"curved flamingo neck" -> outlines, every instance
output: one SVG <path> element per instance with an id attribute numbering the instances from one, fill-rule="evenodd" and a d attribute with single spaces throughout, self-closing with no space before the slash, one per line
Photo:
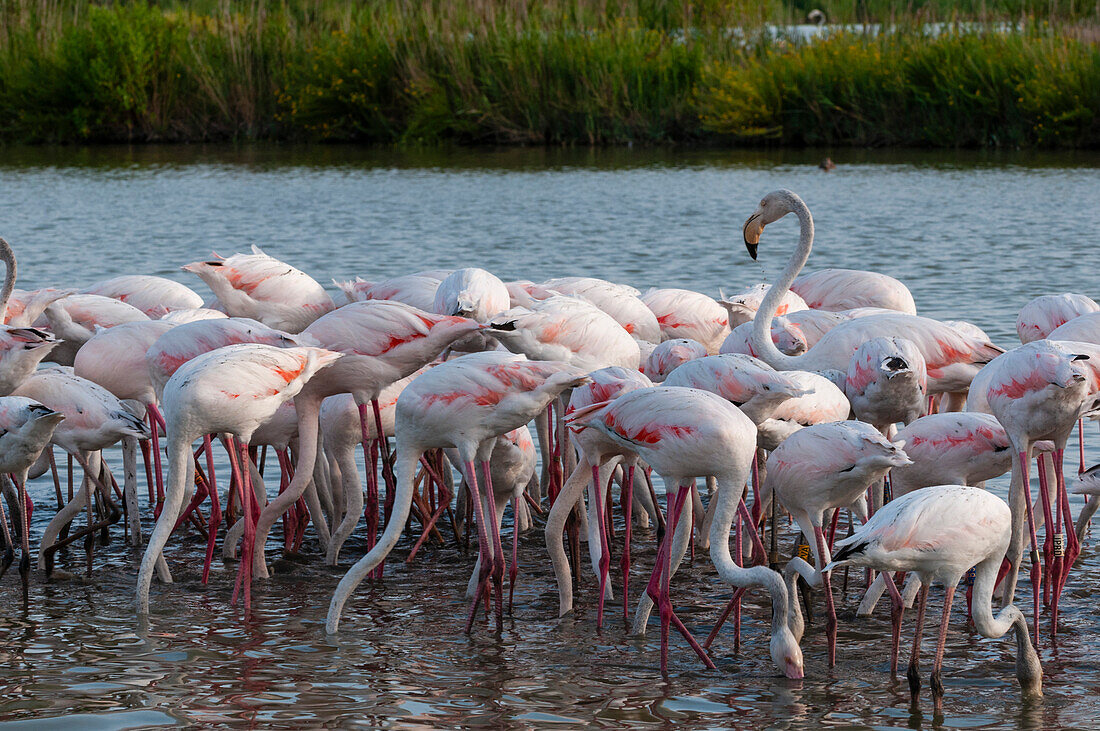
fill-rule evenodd
<path id="1" fill-rule="evenodd" d="M 772 636 L 776 637 L 788 632 L 788 592 L 781 576 L 776 572 L 764 566 L 747 568 L 737 565 L 731 554 L 729 544 L 730 531 L 737 509 L 739 489 L 735 480 L 717 478 L 717 505 L 711 525 L 709 536 L 711 558 L 722 579 L 737 587 L 762 586 L 769 592 L 772 602 Z"/>
<path id="2" fill-rule="evenodd" d="M 779 307 L 794 281 L 808 260 L 812 247 L 814 235 L 814 226 L 812 216 L 808 208 L 802 200 L 794 196 L 790 199 L 791 211 L 797 216 L 800 226 L 800 235 L 798 247 L 791 257 L 782 273 L 766 294 L 754 318 L 750 343 L 761 359 L 778 370 L 792 370 L 799 369 L 806 355 L 794 357 L 781 353 L 772 340 L 771 335 L 772 324 Z"/>
<path id="3" fill-rule="evenodd" d="M 17 269 L 14 253 L 7 241 L 0 237 L 0 259 L 6 264 L 6 274 L 2 290 L 0 290 L 0 323 L 5 319 L 7 305 L 15 285 Z"/>

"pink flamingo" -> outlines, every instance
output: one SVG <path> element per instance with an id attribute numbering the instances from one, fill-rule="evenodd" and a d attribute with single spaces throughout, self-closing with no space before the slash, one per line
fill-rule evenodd
<path id="1" fill-rule="evenodd" d="M 951 606 L 956 587 L 965 572 L 975 566 L 972 608 L 973 625 L 983 637 L 995 639 L 1014 629 L 1017 646 L 1016 670 L 1025 699 L 1042 697 L 1042 671 L 1023 613 L 1009 602 L 995 618 L 992 612 L 992 594 L 998 579 L 998 571 L 1012 536 L 1012 518 L 1010 509 L 1001 499 L 978 488 L 955 485 L 943 485 L 918 490 L 896 499 L 879 511 L 852 535 L 838 542 L 836 557 L 825 569 L 830 571 L 843 566 L 856 566 L 882 571 L 916 572 L 921 582 L 915 637 L 907 674 L 914 703 L 920 690 L 919 659 L 928 588 L 932 581 L 939 581 L 945 588 L 944 606 L 931 675 L 931 687 L 936 710 L 941 709 L 943 692 L 941 671 Z"/>
<path id="2" fill-rule="evenodd" d="M 321 404 L 325 397 L 350 391 L 359 406 L 368 487 L 367 504 L 368 546 L 372 545 L 378 522 L 378 490 L 376 460 L 380 450 L 384 465 L 383 474 L 388 486 L 387 515 L 395 489 L 389 467 L 389 448 L 380 421 L 378 398 L 383 388 L 417 371 L 458 340 L 480 331 L 482 326 L 468 318 L 432 314 L 402 303 L 383 300 L 370 300 L 348 304 L 319 318 L 302 331 L 301 339 L 345 356 L 315 376 L 294 398 L 298 418 L 299 451 L 295 477 L 280 496 L 273 500 L 262 513 L 256 528 L 259 550 L 256 554 L 254 571 L 261 579 L 268 576 L 262 548 L 271 527 L 293 503 L 299 499 L 312 478 L 317 452 L 318 421 Z M 368 407 L 373 409 L 376 428 L 374 442 L 368 438 Z"/>
<path id="3" fill-rule="evenodd" d="M 784 354 L 795 356 L 804 353 L 808 348 L 808 343 L 800 328 L 792 323 L 786 317 L 778 316 L 773 321 L 771 331 L 772 341 Z M 723 342 L 719 350 L 720 354 L 730 354 L 737 353 L 758 357 L 751 344 L 751 339 L 753 324 L 749 321 L 734 327 Z"/>
<path id="4" fill-rule="evenodd" d="M 663 339 L 686 338 L 698 341 L 706 347 L 708 354 L 717 354 L 721 344 L 729 332 L 728 314 L 716 300 L 697 292 L 680 289 L 651 289 L 643 294 L 641 299 L 655 315 L 660 326 Z"/>
<path id="5" fill-rule="evenodd" d="M 637 339 L 656 343 L 661 341 L 661 329 L 656 317 L 640 298 L 640 291 L 630 286 L 589 277 L 560 277 L 529 287 L 528 292 L 539 300 L 555 294 L 580 297 L 594 305 L 616 320 L 625 330 Z"/>
<path id="6" fill-rule="evenodd" d="M 1071 293 L 1039 296 L 1026 304 L 1017 315 L 1016 330 L 1023 344 L 1046 338 L 1056 329 L 1082 315 L 1100 311 L 1100 305 L 1087 296 Z"/>
<path id="7" fill-rule="evenodd" d="M 44 314 L 52 332 L 63 342 L 49 354 L 49 359 L 67 365 L 72 365 L 78 349 L 94 335 L 98 328 L 109 328 L 129 322 L 148 321 L 149 317 L 139 309 L 116 299 L 92 294 L 74 294 L 58 300 L 46 307 Z"/>
<path id="8" fill-rule="evenodd" d="M 471 490 L 478 528 L 481 575 L 467 622 L 468 632 L 491 575 L 497 588 L 496 603 L 498 626 L 503 622 L 502 592 L 504 561 L 491 500 L 489 517 L 484 515 L 475 460 L 481 463 L 483 478 L 489 480 L 489 460 L 496 437 L 527 424 L 564 390 L 584 383 L 587 377 L 577 368 L 555 361 L 530 361 L 511 353 L 487 352 L 463 356 L 437 366 L 409 383 L 398 399 L 396 410 L 396 494 L 392 514 L 378 543 L 345 574 L 331 600 L 326 626 L 327 633 L 337 632 L 343 606 L 360 582 L 389 554 L 405 526 L 410 511 L 416 467 L 424 451 L 434 448 L 454 448 L 459 451 L 465 478 Z"/>
<path id="9" fill-rule="evenodd" d="M 97 333 L 80 348 L 74 362 L 74 373 L 103 387 L 120 400 L 130 399 L 139 403 L 142 408 L 141 417 L 149 420 L 151 432 L 158 427 L 149 411 L 156 408 L 157 396 L 146 360 L 146 353 L 161 336 L 175 327 L 175 323 L 153 320 L 127 323 Z M 142 543 L 141 521 L 137 510 L 136 459 L 137 441 L 128 436 L 123 438 L 125 469 L 124 494 L 131 544 L 139 547 Z M 143 444 L 150 496 L 154 495 L 154 489 L 148 445 Z"/>
<path id="10" fill-rule="evenodd" d="M 916 306 L 911 293 L 903 283 L 888 275 L 869 271 L 831 268 L 817 271 L 800 276 L 790 285 L 791 289 L 802 297 L 810 308 L 818 310 L 841 311 L 867 307 L 872 307 L 893 310 L 911 315 L 916 315 Z"/>
<path id="11" fill-rule="evenodd" d="M 142 419 L 133 413 L 115 396 L 97 384 L 73 374 L 66 368 L 49 368 L 41 370 L 22 384 L 13 395 L 30 398 L 63 415 L 64 419 L 55 428 L 51 441 L 73 456 L 85 471 L 80 492 L 57 513 L 47 526 L 40 543 L 37 565 L 49 575 L 52 571 L 54 554 L 59 546 L 56 540 L 60 532 L 84 507 L 89 512 L 89 528 L 65 539 L 70 542 L 81 535 L 85 536 L 85 549 L 87 557 L 87 570 L 90 575 L 94 543 L 91 522 L 91 492 L 94 485 L 112 511 L 104 528 L 121 517 L 111 498 L 110 491 L 101 479 L 101 451 L 126 437 L 142 440 L 149 438 L 149 433 Z"/>
<path id="12" fill-rule="evenodd" d="M 64 415 L 28 398 L 16 396 L 2 396 L 0 400 L 0 473 L 11 475 L 18 491 L 17 521 L 22 547 L 22 557 L 18 567 L 24 592 L 28 586 L 30 563 L 29 534 L 29 521 L 30 505 L 26 493 L 26 483 L 28 471 L 48 445 L 58 424 L 64 419 Z M 8 535 L 6 518 L 0 514 L 7 544 L 7 548 L 0 571 L 1 576 L 12 562 L 12 541 Z"/>
<path id="13" fill-rule="evenodd" d="M 394 277 L 374 283 L 364 281 L 358 278 L 354 281 L 340 282 L 334 280 L 334 284 L 342 291 L 348 303 L 373 299 L 399 301 L 425 311 L 433 311 L 435 296 L 443 277 L 419 273 Z"/>
<path id="14" fill-rule="evenodd" d="M 743 324 L 752 322 L 771 285 L 759 283 L 739 294 L 727 297 L 723 294 L 719 300 L 719 304 L 727 310 L 730 328 L 735 328 Z M 799 312 L 806 312 L 808 307 L 805 301 L 795 292 L 788 291 L 783 297 L 776 312 L 777 316 L 790 316 Z"/>
<path id="15" fill-rule="evenodd" d="M 829 550 L 823 527 L 826 513 L 842 508 L 853 509 L 861 518 L 866 516 L 863 498 L 868 486 L 881 478 L 892 468 L 910 464 L 900 442 L 891 442 L 871 425 L 856 420 L 812 425 L 795 432 L 773 451 L 768 460 L 768 473 L 762 488 L 761 503 L 766 508 L 774 495 L 796 521 L 814 556 L 814 567 L 799 557 L 792 558 L 784 571 L 789 577 L 796 571 L 812 587 L 823 586 L 827 616 L 826 621 L 829 667 L 836 665 L 836 618 L 829 573 L 823 569 L 829 562 Z"/>
<path id="16" fill-rule="evenodd" d="M 13 289 L 4 312 L 3 323 L 13 327 L 30 327 L 43 315 L 45 308 L 55 301 L 75 293 L 73 289 L 44 288 L 31 291 Z"/>
<path id="17" fill-rule="evenodd" d="M 879 336 L 898 336 L 913 341 L 926 360 L 930 393 L 959 390 L 953 374 L 948 379 L 940 370 L 956 364 L 979 364 L 987 362 L 1004 351 L 990 343 L 974 340 L 935 320 L 902 313 L 876 314 L 851 319 L 830 329 L 812 349 L 797 357 L 786 356 L 776 348 L 769 335 L 772 320 L 783 296 L 809 257 L 813 243 L 813 221 L 809 210 L 801 199 L 791 191 L 781 190 L 767 195 L 744 225 L 743 234 L 749 254 L 755 259 L 759 240 L 764 227 L 793 212 L 800 221 L 800 238 L 798 247 L 774 286 L 768 292 L 754 319 L 753 346 L 763 360 L 779 370 L 846 370 L 854 353 L 863 342 Z"/>
<path id="18" fill-rule="evenodd" d="M 830 380 L 818 374 L 805 371 L 779 371 L 786 377 L 794 382 L 804 393 L 781 402 L 770 415 L 758 424 L 759 444 L 762 449 L 772 451 L 795 431 L 816 424 L 846 420 L 852 408 L 843 391 Z"/>
<path id="19" fill-rule="evenodd" d="M 788 595 L 780 575 L 765 567 L 741 568 L 730 554 L 729 537 L 735 514 L 749 517 L 739 495 L 748 478 L 757 443 L 753 422 L 728 401 L 710 392 L 687 388 L 662 386 L 631 391 L 604 405 L 596 404 L 575 412 L 570 421 L 572 429 L 596 429 L 652 466 L 668 486 L 677 485 L 676 493 L 668 492 L 668 525 L 647 590 L 647 597 L 659 607 L 662 634 L 661 671 L 667 672 L 669 623 L 673 623 L 708 667 L 713 668 L 713 663 L 673 611 L 668 584 L 686 550 L 690 529 L 692 508 L 686 497 L 697 477 L 716 477 L 716 515 L 710 531 L 710 555 L 723 581 L 738 587 L 761 586 L 769 590 L 773 605 L 771 655 L 778 668 L 790 678 L 803 678 L 802 654 L 787 625 Z M 639 609 L 634 628 L 635 633 L 644 633 L 646 613 Z"/>
<path id="20" fill-rule="evenodd" d="M 834 312 L 822 310 L 807 309 L 787 314 L 786 319 L 792 326 L 798 328 L 806 342 L 806 350 L 815 346 L 828 331 L 847 320 L 851 319 L 851 315 L 846 312 Z"/>
<path id="21" fill-rule="evenodd" d="M 891 486 L 895 499 L 915 490 L 938 485 L 952 484 L 983 487 L 986 481 L 1001 476 L 1011 469 L 1013 456 L 1011 442 L 1006 431 L 993 415 L 973 412 L 931 414 L 917 419 L 898 430 L 895 439 L 905 444 L 905 452 L 913 464 L 891 470 Z M 865 595 L 857 612 L 857 616 L 870 616 L 878 600 L 886 589 L 884 577 L 879 575 Z M 1042 441 L 1034 444 L 1041 451 L 1053 451 L 1054 443 Z M 907 584 L 906 606 L 910 605 L 912 597 Z"/>
<path id="22" fill-rule="evenodd" d="M 968 410 L 990 410 L 1005 429 L 1013 446 L 1014 456 L 1009 501 L 1012 512 L 1012 539 L 1008 548 L 1009 563 L 1004 588 L 1004 603 L 1012 603 L 1023 550 L 1025 508 L 1031 546 L 1034 618 L 1037 634 L 1042 577 L 1029 487 L 1028 468 L 1035 440 L 1052 440 L 1055 445 L 1054 455 L 1056 508 L 1057 520 L 1051 508 L 1045 470 L 1040 467 L 1040 493 L 1047 530 L 1046 553 L 1054 601 L 1052 609 L 1052 633 L 1056 629 L 1058 597 L 1065 579 L 1063 571 L 1071 566 L 1080 548 L 1073 529 L 1062 469 L 1062 454 L 1069 434 L 1086 405 L 1091 375 L 1077 361 L 1088 358 L 1062 346 L 1076 344 L 1039 340 L 1019 347 L 996 359 L 983 370 L 981 384 L 972 388 L 967 404 Z M 1066 537 L 1061 532 L 1064 523 L 1070 535 L 1065 555 L 1056 555 Z"/>
<path id="23" fill-rule="evenodd" d="M 61 342 L 50 333 L 32 327 L 0 324 L 0 396 L 9 394 L 32 375 L 40 363 Z M 17 266 L 14 253 L 7 241 L 0 237 L 0 259 L 6 266 L 5 280 L 0 291 L 0 311 L 6 324 L 9 320 L 9 310 L 17 274 Z M 19 318 L 12 316 L 14 322 Z"/>
<path id="24" fill-rule="evenodd" d="M 216 319 L 227 319 L 229 315 L 220 311 L 202 307 L 197 308 L 174 310 L 161 316 L 158 320 L 164 322 L 171 322 L 177 324 L 184 324 L 203 320 Z"/>
<path id="25" fill-rule="evenodd" d="M 668 374 L 681 364 L 694 359 L 708 356 L 706 347 L 694 339 L 678 338 L 659 343 L 643 360 L 641 370 L 654 383 L 662 382 Z"/>
<path id="26" fill-rule="evenodd" d="M 608 518 L 605 514 L 607 481 L 620 457 L 626 473 L 621 500 L 626 514 L 624 549 L 620 558 L 623 575 L 623 616 L 627 617 L 629 572 L 631 559 L 630 546 L 632 531 L 631 515 L 634 501 L 634 475 L 637 459 L 634 453 L 594 428 L 570 433 L 572 443 L 580 453 L 578 464 L 563 485 L 559 498 L 552 505 L 545 525 L 545 538 L 555 575 L 559 597 L 559 617 L 573 610 L 573 599 L 571 571 L 562 538 L 567 519 L 588 484 L 589 490 L 588 511 L 595 514 L 589 518 L 589 549 L 593 567 L 599 581 L 599 595 L 597 611 L 597 628 L 602 627 L 604 603 L 611 595 L 608 577 L 611 558 L 607 525 Z M 604 404 L 628 392 L 652 386 L 648 378 L 635 370 L 614 366 L 589 372 L 589 382 L 573 390 L 565 417 L 596 404 Z"/>
<path id="27" fill-rule="evenodd" d="M 299 332 L 316 319 L 334 308 L 332 300 L 319 283 L 303 272 L 266 254 L 254 245 L 251 254 L 234 254 L 228 258 L 194 262 L 183 266 L 183 270 L 196 274 L 208 285 L 230 316 L 252 318 L 270 327 L 293 333 Z"/>
<path id="28" fill-rule="evenodd" d="M 159 318 L 169 312 L 177 310 L 189 310 L 203 307 L 202 297 L 183 284 L 162 277 L 145 275 L 123 275 L 98 282 L 82 290 L 81 293 L 100 295 L 119 300 L 137 308 L 151 318 Z"/>
<path id="29" fill-rule="evenodd" d="M 294 397 L 316 372 L 340 358 L 340 354 L 317 348 L 303 347 L 282 349 L 266 345 L 242 344 L 221 348 L 198 356 L 179 367 L 164 387 L 162 398 L 167 429 L 168 474 L 164 507 L 149 540 L 138 574 L 136 600 L 138 614 L 148 614 L 152 573 L 180 513 L 193 466 L 192 442 L 211 433 L 235 434 L 239 444 L 231 452 L 231 463 L 240 495 L 246 523 L 242 553 L 233 600 L 243 584 L 246 610 L 250 605 L 250 592 L 255 512 L 252 506 L 251 468 L 247 449 L 251 436 L 287 400 Z"/>

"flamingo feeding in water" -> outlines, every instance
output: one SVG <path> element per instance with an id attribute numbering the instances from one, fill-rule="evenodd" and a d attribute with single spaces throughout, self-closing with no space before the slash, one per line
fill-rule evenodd
<path id="1" fill-rule="evenodd" d="M 667 528 L 646 593 L 636 617 L 634 631 L 642 634 L 653 601 L 658 605 L 661 624 L 661 671 L 667 672 L 668 639 L 670 623 L 675 625 L 709 669 L 715 667 L 705 652 L 674 613 L 670 597 L 670 580 L 685 552 L 690 533 L 692 507 L 686 496 L 697 477 L 716 477 L 716 514 L 710 530 L 710 556 L 723 581 L 737 587 L 761 586 L 769 591 L 772 601 L 771 656 L 777 667 L 790 678 L 803 678 L 802 653 L 788 626 L 788 593 L 780 575 L 763 565 L 745 569 L 732 559 L 729 544 L 730 531 L 737 512 L 746 520 L 749 515 L 739 494 L 748 479 L 756 446 L 755 428 L 750 419 L 729 402 L 713 393 L 690 388 L 662 386 L 635 390 L 622 395 L 607 404 L 595 404 L 575 412 L 570 418 L 571 429 L 595 429 L 635 454 L 661 475 L 668 489 Z"/>
<path id="2" fill-rule="evenodd" d="M 251 576 L 255 535 L 253 529 L 258 511 L 253 508 L 253 493 L 248 445 L 253 432 L 270 419 L 284 402 L 294 397 L 317 371 L 338 360 L 341 354 L 311 347 L 281 348 L 257 344 L 239 344 L 214 350 L 196 357 L 179 367 L 164 387 L 162 399 L 167 434 L 168 470 L 164 507 L 150 538 L 139 569 L 136 592 L 136 603 L 139 614 L 148 614 L 152 573 L 175 525 L 193 469 L 192 442 L 211 433 L 225 433 L 236 436 L 238 443 L 230 452 L 230 459 L 244 514 L 245 530 L 234 600 L 243 583 L 245 609 L 250 606 Z"/>
<path id="3" fill-rule="evenodd" d="M 993 639 L 1014 630 L 1017 647 L 1016 667 L 1018 679 L 1026 699 L 1042 696 L 1042 670 L 1022 612 L 1009 602 L 995 618 L 992 612 L 992 594 L 998 579 L 998 571 L 1012 536 L 1012 515 L 1007 505 L 998 497 L 978 488 L 954 485 L 943 485 L 918 490 L 896 499 L 879 511 L 852 535 L 838 542 L 836 556 L 826 571 L 848 565 L 883 571 L 916 572 L 921 583 L 914 644 L 907 674 L 914 702 L 920 689 L 919 668 L 920 647 L 929 585 L 934 581 L 941 583 L 945 589 L 944 607 L 931 674 L 931 687 L 936 710 L 941 708 L 943 693 L 941 671 L 952 600 L 960 578 L 972 567 L 976 567 L 972 601 L 972 616 L 975 627 L 982 636 Z"/>
<path id="4" fill-rule="evenodd" d="M 469 631 L 482 596 L 488 589 L 491 576 L 496 587 L 496 608 L 498 624 L 503 624 L 502 593 L 504 561 L 496 524 L 494 500 L 485 501 L 491 515 L 484 516 L 476 464 L 480 463 L 485 482 L 491 478 L 489 461 L 496 437 L 528 424 L 564 390 L 584 383 L 588 378 L 576 367 L 557 361 L 529 361 L 522 356 L 498 352 L 484 352 L 459 357 L 432 368 L 409 384 L 398 398 L 396 413 L 395 498 L 389 522 L 377 544 L 347 572 L 338 585 L 331 601 L 325 631 L 336 633 L 344 604 L 364 577 L 385 559 L 401 534 L 410 511 L 416 467 L 424 451 L 434 448 L 457 448 L 465 479 L 471 490 L 478 529 L 481 574 L 466 624 Z M 492 488 L 485 483 L 486 495 Z"/>

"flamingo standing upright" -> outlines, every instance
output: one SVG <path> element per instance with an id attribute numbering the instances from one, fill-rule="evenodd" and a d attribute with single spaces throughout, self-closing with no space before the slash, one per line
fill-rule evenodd
<path id="1" fill-rule="evenodd" d="M 799 245 L 774 285 L 768 292 L 754 319 L 752 344 L 761 359 L 780 370 L 846 370 L 853 355 L 862 343 L 879 336 L 898 336 L 913 341 L 926 360 L 930 393 L 963 390 L 968 383 L 958 384 L 960 376 L 951 367 L 957 365 L 968 366 L 987 362 L 1004 351 L 990 343 L 969 338 L 950 327 L 934 320 L 904 313 L 876 314 L 851 319 L 837 325 L 827 332 L 816 345 L 804 354 L 796 357 L 786 356 L 777 349 L 770 337 L 771 323 L 783 297 L 808 259 L 812 249 L 814 233 L 813 220 L 809 210 L 801 198 L 786 189 L 765 195 L 757 209 L 744 224 L 743 235 L 750 257 L 756 259 L 759 240 L 764 227 L 794 212 L 800 223 Z"/>
<path id="2" fill-rule="evenodd" d="M 279 348 L 257 344 L 238 344 L 207 352 L 181 365 L 165 385 L 162 396 L 168 444 L 168 475 L 164 508 L 151 535 L 139 569 L 136 592 L 137 611 L 148 615 L 152 573 L 179 515 L 193 467 L 192 442 L 211 433 L 234 434 L 240 443 L 231 452 L 231 465 L 235 474 L 246 522 L 242 555 L 233 599 L 243 584 L 246 610 L 250 604 L 252 554 L 254 545 L 251 473 L 248 445 L 250 437 L 286 401 L 296 395 L 316 372 L 339 359 L 340 354 L 313 347 Z"/>
<path id="3" fill-rule="evenodd" d="M 788 593 L 780 575 L 764 566 L 743 568 L 734 561 L 729 548 L 729 534 L 736 513 L 749 518 L 739 495 L 748 478 L 756 445 L 755 427 L 747 416 L 726 400 L 712 393 L 690 388 L 662 386 L 631 391 L 606 404 L 595 404 L 575 412 L 570 421 L 572 429 L 595 429 L 651 465 L 669 487 L 667 528 L 647 590 L 648 599 L 658 604 L 662 629 L 661 670 L 667 672 L 669 624 L 673 622 L 707 666 L 713 668 L 713 663 L 672 610 L 669 586 L 671 578 L 684 554 L 690 534 L 691 505 L 686 498 L 696 477 L 716 477 L 718 509 L 710 532 L 710 556 L 723 581 L 738 587 L 761 586 L 768 590 L 772 599 L 771 657 L 781 672 L 792 678 L 803 678 L 802 654 L 787 625 Z M 634 632 L 643 632 L 646 613 L 638 612 Z"/>
<path id="4" fill-rule="evenodd" d="M 343 606 L 358 584 L 389 554 L 403 530 L 410 511 L 416 467 L 424 450 L 441 447 L 458 449 L 465 477 L 471 490 L 478 528 L 481 575 L 467 622 L 467 631 L 472 625 L 474 615 L 491 575 L 497 588 L 496 605 L 498 623 L 502 623 L 503 556 L 494 515 L 484 516 L 475 460 L 481 463 L 484 479 L 489 480 L 489 459 L 496 437 L 526 424 L 549 405 L 562 391 L 584 383 L 587 377 L 576 367 L 553 361 L 528 361 L 522 356 L 495 351 L 466 355 L 436 366 L 409 384 L 398 398 L 396 410 L 396 472 L 397 490 L 391 516 L 377 544 L 347 572 L 338 585 L 330 605 L 325 629 L 331 634 L 337 631 Z M 494 501 L 486 502 L 492 512 Z"/>
<path id="5" fill-rule="evenodd" d="M 919 656 L 928 589 L 932 581 L 939 581 L 945 588 L 944 607 L 932 669 L 931 686 L 936 710 L 941 709 L 943 692 L 941 671 L 952 600 L 960 579 L 972 567 L 976 567 L 972 601 L 972 617 L 975 627 L 984 638 L 997 638 L 1014 629 L 1017 646 L 1016 669 L 1024 697 L 1033 698 L 1042 696 L 1042 671 L 1023 613 L 1009 602 L 995 618 L 992 612 L 992 594 L 998 579 L 998 571 L 1012 536 L 1012 517 L 1010 509 L 1000 498 L 978 488 L 955 485 L 943 485 L 918 490 L 896 499 L 879 511 L 852 535 L 838 542 L 836 557 L 825 569 L 829 571 L 842 566 L 864 567 L 881 571 L 916 572 L 921 582 L 915 637 L 907 675 L 914 702 L 920 690 Z"/>
<path id="6" fill-rule="evenodd" d="M 303 272 L 266 254 L 254 245 L 251 254 L 235 254 L 227 258 L 192 262 L 181 269 L 196 274 L 207 284 L 230 316 L 252 318 L 270 327 L 296 334 L 319 317 L 335 308 L 332 300 L 319 283 Z"/>

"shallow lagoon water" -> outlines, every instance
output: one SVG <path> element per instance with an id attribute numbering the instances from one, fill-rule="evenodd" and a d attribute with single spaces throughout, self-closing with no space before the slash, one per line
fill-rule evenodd
<path id="1" fill-rule="evenodd" d="M 227 255 L 254 243 L 328 283 L 330 278 L 376 278 L 438 266 L 483 265 L 508 280 L 582 273 L 645 286 L 684 286 L 716 296 L 776 276 L 797 239 L 793 218 L 769 227 L 755 265 L 740 244 L 740 225 L 763 193 L 781 186 L 800 192 L 814 212 L 818 238 L 808 267 L 861 267 L 895 275 L 911 287 L 922 315 L 974 321 L 1004 347 L 1015 343 L 1015 312 L 1037 294 L 1075 290 L 1097 297 L 1100 154 L 1056 155 L 840 151 L 837 171 L 822 173 L 820 151 L 471 150 L 423 153 L 346 148 L 198 147 L 0 149 L 0 232 L 18 251 L 21 286 L 82 285 L 120 273 L 158 273 L 206 290 L 177 267 L 215 251 Z M 304 559 L 280 560 L 273 579 L 255 586 L 250 617 L 228 604 L 236 565 L 216 562 L 209 587 L 200 585 L 201 549 L 194 535 L 170 543 L 167 554 L 178 583 L 154 588 L 153 613 L 147 625 L 134 619 L 131 596 L 139 555 L 125 548 L 118 525 L 112 544 L 98 549 L 93 577 L 45 581 L 36 573 L 25 603 L 13 568 L 0 582 L 0 719 L 29 727 L 131 728 L 177 725 L 476 727 L 661 727 L 1088 728 L 1099 722 L 1100 667 L 1092 655 L 1100 633 L 1088 580 L 1100 567 L 1091 536 L 1067 589 L 1057 650 L 1044 638 L 1045 699 L 1024 706 L 1014 677 L 1012 640 L 984 640 L 965 628 L 965 606 L 958 602 L 946 652 L 944 716 L 934 718 L 927 695 L 912 709 L 906 682 L 889 676 L 887 607 L 871 620 L 856 620 L 857 576 L 840 601 L 838 667 L 828 670 L 820 620 L 805 635 L 806 681 L 775 678 L 767 653 L 767 609 L 756 597 L 748 603 L 741 654 L 734 656 L 730 633 L 715 644 L 716 671 L 704 671 L 685 644 L 673 638 L 669 679 L 659 676 L 656 623 L 645 639 L 632 638 L 614 611 L 602 633 L 595 632 L 595 581 L 582 570 L 575 615 L 556 619 L 556 594 L 538 529 L 523 537 L 515 608 L 501 632 L 483 619 L 465 636 L 463 590 L 474 556 L 451 545 L 427 548 L 407 567 L 408 538 L 400 543 L 381 582 L 365 583 L 347 609 L 340 634 L 326 638 L 322 628 L 329 597 L 344 569 L 322 568 L 308 539 Z M 674 601 L 687 626 L 704 636 L 729 596 L 702 552 L 674 579 Z M 655 534 L 639 531 L 631 590 L 636 597 L 653 562 Z M 37 504 L 49 506 L 53 485 L 41 479 L 30 487 Z M 82 550 L 61 557 L 60 568 L 82 575 Z M 344 548 L 344 567 L 365 550 L 359 534 Z M 1095 427 L 1091 428 L 1089 465 L 1100 459 Z M 35 538 L 49 519 L 44 509 L 35 512 Z M 937 617 L 941 592 L 935 590 L 928 616 Z M 1031 603 L 1025 581 L 1020 606 Z"/>

